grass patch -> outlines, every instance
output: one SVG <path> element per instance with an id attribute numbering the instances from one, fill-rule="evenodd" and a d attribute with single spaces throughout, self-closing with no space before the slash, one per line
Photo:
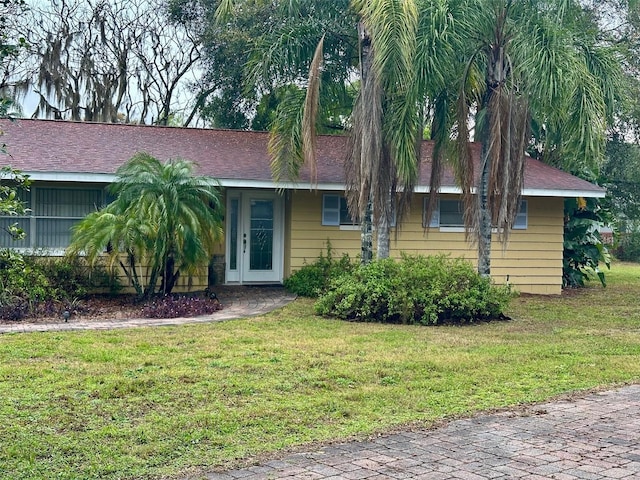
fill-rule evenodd
<path id="1" fill-rule="evenodd" d="M 596 286 L 559 297 L 521 297 L 513 301 L 508 313 L 514 321 L 485 323 L 462 327 L 429 327 L 352 323 L 312 316 L 312 301 L 303 299 L 267 316 L 221 323 L 127 330 L 0 335 L 0 477 L 25 479 L 134 478 L 177 477 L 186 473 L 239 464 L 242 459 L 310 442 L 359 436 L 413 422 L 428 425 L 436 420 L 545 399 L 562 393 L 640 380 L 640 308 L 637 299 L 640 289 L 640 266 L 615 263 L 606 289 Z"/>

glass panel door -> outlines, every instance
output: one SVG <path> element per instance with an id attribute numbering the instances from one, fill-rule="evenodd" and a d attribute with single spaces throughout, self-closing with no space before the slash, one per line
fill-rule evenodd
<path id="1" fill-rule="evenodd" d="M 250 229 L 249 252 L 249 270 L 254 271 L 259 271 L 272 270 L 273 266 L 274 221 L 274 204 L 273 200 L 267 199 L 252 199 L 250 202 Z"/>
<path id="2" fill-rule="evenodd" d="M 282 198 L 274 192 L 258 191 L 234 191 L 227 199 L 226 245 L 226 281 L 230 283 L 269 284 L 282 282 L 284 251 L 284 203 Z"/>
<path id="3" fill-rule="evenodd" d="M 233 198 L 233 197 L 228 200 L 227 210 L 228 214 L 226 227 L 227 231 L 226 268 L 226 272 L 225 277 L 227 282 L 236 282 L 240 281 L 240 265 L 241 261 L 240 254 L 241 252 L 240 247 L 241 225 L 240 221 L 241 213 L 241 202 L 239 197 Z"/>

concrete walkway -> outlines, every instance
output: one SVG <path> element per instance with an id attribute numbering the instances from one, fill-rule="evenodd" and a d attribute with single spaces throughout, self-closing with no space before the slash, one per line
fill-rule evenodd
<path id="1" fill-rule="evenodd" d="M 127 318 L 123 319 L 105 319 L 97 320 L 72 318 L 67 322 L 62 321 L 51 323 L 31 323 L 27 321 L 18 321 L 14 323 L 0 324 L 0 334 L 51 331 L 63 331 L 97 329 L 110 329 L 152 326 L 179 325 L 194 323 L 203 323 L 220 321 L 264 314 L 283 306 L 294 300 L 296 296 L 289 293 L 282 287 L 234 286 L 222 286 L 214 289 L 224 309 L 205 316 L 186 318 L 160 319 Z"/>
<path id="2" fill-rule="evenodd" d="M 556 401 L 512 411 L 455 421 L 434 430 L 410 431 L 381 436 L 372 441 L 332 444 L 318 450 L 290 455 L 241 470 L 211 473 L 189 479 L 225 480 L 292 479 L 361 479 L 376 480 L 387 479 L 464 480 L 499 479 L 554 479 L 561 480 L 640 479 L 640 385 L 633 385 L 613 391 L 589 394 L 580 398 Z"/>

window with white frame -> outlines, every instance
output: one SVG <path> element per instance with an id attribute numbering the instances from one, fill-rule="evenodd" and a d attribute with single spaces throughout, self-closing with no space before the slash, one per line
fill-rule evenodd
<path id="1" fill-rule="evenodd" d="M 433 227 L 456 228 L 464 228 L 463 209 L 462 201 L 458 199 L 448 199 L 438 198 L 436 206 L 427 225 L 426 214 L 428 199 L 426 196 L 423 203 L 423 226 Z M 527 200 L 521 200 L 520 207 L 512 228 L 520 230 L 528 228 L 528 204 Z"/>
<path id="2" fill-rule="evenodd" d="M 343 196 L 334 194 L 323 194 L 322 215 L 322 225 L 329 226 L 352 225 L 356 224 L 349 213 L 346 200 Z"/>
<path id="3" fill-rule="evenodd" d="M 0 247 L 24 248 L 63 249 L 69 245 L 71 237 L 71 229 L 74 225 L 88 214 L 102 207 L 107 199 L 103 188 L 68 188 L 31 186 L 29 191 L 21 191 L 20 196 L 28 209 L 27 214 L 23 216 L 0 216 Z M 12 223 L 17 223 L 27 234 L 25 238 L 17 241 L 11 238 L 6 229 Z"/>
<path id="4" fill-rule="evenodd" d="M 327 226 L 352 226 L 357 225 L 349 213 L 346 198 L 340 195 L 330 194 L 323 194 L 322 217 L 322 225 Z M 395 201 L 393 207 L 391 223 L 391 227 L 396 227 L 396 214 Z"/>
<path id="5" fill-rule="evenodd" d="M 528 204 L 527 200 L 521 200 L 520 208 L 515 219 L 512 229 L 516 229 L 523 230 L 528 228 Z"/>

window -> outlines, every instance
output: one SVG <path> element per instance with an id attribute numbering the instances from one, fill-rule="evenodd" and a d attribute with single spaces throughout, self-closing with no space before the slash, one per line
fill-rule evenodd
<path id="1" fill-rule="evenodd" d="M 514 222 L 513 229 L 517 229 L 520 230 L 528 228 L 528 204 L 527 200 L 522 200 L 520 205 L 520 209 L 518 213 Z"/>
<path id="2" fill-rule="evenodd" d="M 357 225 L 349 213 L 346 200 L 343 196 L 330 194 L 323 195 L 322 225 L 329 226 L 337 226 L 341 225 L 346 226 L 353 226 Z M 397 214 L 395 206 L 395 202 L 393 202 L 393 207 L 391 223 L 392 228 L 396 226 L 396 218 Z"/>
<path id="3" fill-rule="evenodd" d="M 105 193 L 102 188 L 61 188 L 32 186 L 28 192 L 22 192 L 21 197 L 29 210 L 25 216 L 0 217 L 0 247 L 31 248 L 43 248 L 64 249 L 69 245 L 71 237 L 71 228 L 86 215 L 102 207 L 106 198 Z M 6 227 L 15 222 L 28 234 L 25 239 L 18 241 L 13 240 L 6 231 Z"/>
<path id="4" fill-rule="evenodd" d="M 434 211 L 428 224 L 429 227 L 443 227 L 464 228 L 462 200 L 438 199 L 435 211 Z M 514 222 L 513 229 L 527 229 L 528 225 L 528 207 L 527 200 L 521 200 L 520 209 Z M 428 200 L 425 196 L 423 204 L 423 226 L 428 226 L 425 218 Z"/>
<path id="5" fill-rule="evenodd" d="M 355 225 L 355 223 L 349 214 L 346 200 L 343 196 L 330 194 L 325 194 L 323 197 L 322 220 L 322 225 L 330 226 L 349 225 Z"/>

